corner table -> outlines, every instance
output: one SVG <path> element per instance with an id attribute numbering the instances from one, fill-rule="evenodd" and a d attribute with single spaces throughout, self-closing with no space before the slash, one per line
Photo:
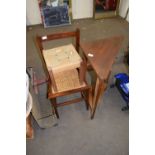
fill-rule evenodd
<path id="1" fill-rule="evenodd" d="M 80 47 L 82 50 L 86 59 L 87 63 L 91 63 L 90 64 L 92 68 L 95 72 L 97 76 L 95 87 L 96 88 L 92 90 L 92 96 L 90 104 L 91 114 L 91 120 L 92 118 L 93 120 L 96 109 L 96 108 L 99 102 L 99 100 L 103 92 L 105 92 L 107 86 L 109 75 L 110 75 L 112 66 L 114 62 L 115 58 L 119 51 L 119 50 L 121 47 L 122 42 L 124 38 L 123 36 L 116 36 L 112 37 L 88 42 L 82 42 L 80 43 Z"/>

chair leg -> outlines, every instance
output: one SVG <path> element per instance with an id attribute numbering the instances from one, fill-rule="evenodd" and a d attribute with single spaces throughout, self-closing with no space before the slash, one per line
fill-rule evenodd
<path id="1" fill-rule="evenodd" d="M 124 111 L 129 110 L 129 106 L 127 105 L 121 108 L 123 109 L 120 110 Z"/>
<path id="2" fill-rule="evenodd" d="M 85 100 L 86 110 L 89 110 L 89 106 L 88 99 Z"/>
<path id="3" fill-rule="evenodd" d="M 89 89 L 82 92 L 81 93 L 81 94 L 85 101 L 86 109 L 87 110 L 89 110 L 89 98 L 88 100 L 89 94 L 89 90 Z"/>
<path id="4" fill-rule="evenodd" d="M 51 99 L 52 104 L 54 108 L 55 113 L 58 119 L 59 119 L 59 115 L 57 109 L 57 107 L 56 98 L 52 98 L 54 99 Z"/>
<path id="5" fill-rule="evenodd" d="M 90 89 L 89 89 L 87 90 L 86 91 L 86 102 L 87 110 L 89 110 L 89 101 Z"/>

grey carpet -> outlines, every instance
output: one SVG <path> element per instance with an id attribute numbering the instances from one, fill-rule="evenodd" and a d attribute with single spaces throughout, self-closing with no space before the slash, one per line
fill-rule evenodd
<path id="1" fill-rule="evenodd" d="M 90 113 L 86 109 L 84 103 L 61 107 L 58 109 L 60 114 L 60 120 L 57 121 L 57 125 L 46 129 L 41 129 L 38 125 L 35 120 L 33 120 L 34 132 L 34 140 L 27 140 L 27 155 L 95 155 L 129 155 L 129 111 L 123 112 L 122 113 L 121 108 L 125 103 L 116 88 L 110 89 L 108 85 L 108 89 L 102 97 L 99 105 L 96 111 L 95 119 L 90 120 Z M 125 39 L 119 53 L 113 66 L 112 71 L 109 82 L 109 86 L 113 82 L 113 78 L 114 74 L 121 72 L 128 72 L 128 68 L 123 62 L 124 51 L 128 45 L 129 39 L 128 40 L 129 35 L 128 31 L 129 27 L 127 22 L 120 18 L 110 18 L 112 19 L 96 20 L 91 19 L 81 20 L 74 20 L 71 26 L 65 26 L 61 27 L 44 29 L 42 25 L 34 26 L 30 29 L 28 27 L 27 34 L 27 66 L 31 66 L 34 67 L 38 78 L 42 78 L 46 76 L 45 75 L 40 59 L 38 52 L 34 43 L 34 39 L 36 34 L 43 35 L 58 32 L 73 30 L 78 26 L 81 30 L 81 41 L 92 40 L 103 38 L 116 35 L 124 35 Z M 45 88 L 43 86 L 40 90 L 40 100 L 43 105 L 44 101 Z M 48 48 L 51 46 L 57 45 L 69 42 L 71 40 L 65 40 L 67 41 L 56 42 L 49 44 L 44 45 Z M 50 104 L 46 104 L 46 106 L 42 106 L 42 111 L 48 112 Z"/>

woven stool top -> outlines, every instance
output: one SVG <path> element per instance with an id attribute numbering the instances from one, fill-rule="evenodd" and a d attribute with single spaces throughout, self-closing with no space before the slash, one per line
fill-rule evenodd
<path id="1" fill-rule="evenodd" d="M 82 60 L 78 53 L 77 52 L 72 44 L 68 44 L 70 45 L 61 46 L 56 48 L 45 50 L 43 50 L 43 54 L 47 67 L 49 71 L 52 70 L 53 72 L 57 72 L 67 70 L 76 68 L 80 67 L 80 64 Z"/>

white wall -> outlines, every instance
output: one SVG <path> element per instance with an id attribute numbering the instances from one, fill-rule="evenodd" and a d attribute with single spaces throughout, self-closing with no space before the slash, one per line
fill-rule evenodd
<path id="1" fill-rule="evenodd" d="M 94 17 L 93 16 L 93 0 L 72 0 L 72 11 L 73 19 L 88 18 Z M 41 20 L 40 13 L 38 5 L 38 0 L 26 0 L 26 21 L 27 25 L 33 25 L 42 23 Z"/>
<path id="2" fill-rule="evenodd" d="M 26 0 L 26 24 L 29 25 L 33 25 L 43 23 L 41 21 L 41 17 L 39 8 L 38 4 L 38 0 Z"/>
<path id="3" fill-rule="evenodd" d="M 73 19 L 86 18 L 93 17 L 93 0 L 72 0 L 72 9 Z M 129 0 L 120 0 L 119 11 L 119 15 L 124 18 L 126 14 L 126 12 L 129 6 Z M 127 17 L 127 22 L 129 19 L 127 15 Z"/>
<path id="4" fill-rule="evenodd" d="M 88 18 L 94 17 L 93 16 L 93 0 L 72 0 L 72 11 L 73 19 Z M 39 24 L 43 23 L 41 21 L 41 17 L 38 4 L 38 0 L 26 0 L 26 21 L 27 25 L 32 25 Z M 120 16 L 124 18 L 129 5 L 129 0 L 120 0 L 119 13 Z M 127 17 L 127 21 L 129 21 L 129 14 Z"/>
<path id="5" fill-rule="evenodd" d="M 129 23 L 129 11 L 126 19 Z"/>
<path id="6" fill-rule="evenodd" d="M 123 19 L 125 17 L 127 10 L 129 6 L 129 0 L 120 0 L 119 13 L 119 14 Z M 127 22 L 129 20 L 128 16 L 127 18 Z"/>
<path id="7" fill-rule="evenodd" d="M 93 16 L 93 0 L 72 0 L 72 11 L 73 19 L 88 18 L 94 17 Z"/>

